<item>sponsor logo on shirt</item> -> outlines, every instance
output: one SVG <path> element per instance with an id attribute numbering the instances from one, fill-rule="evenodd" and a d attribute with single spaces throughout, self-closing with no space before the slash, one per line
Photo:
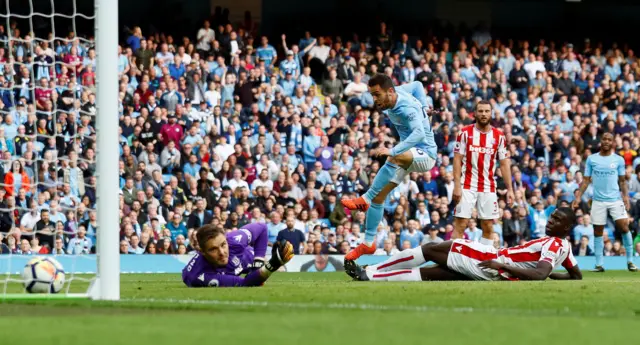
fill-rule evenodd
<path id="1" fill-rule="evenodd" d="M 494 154 L 495 152 L 495 150 L 491 147 L 486 147 L 476 146 L 470 145 L 469 150 L 471 152 L 483 153 L 488 154 Z"/>

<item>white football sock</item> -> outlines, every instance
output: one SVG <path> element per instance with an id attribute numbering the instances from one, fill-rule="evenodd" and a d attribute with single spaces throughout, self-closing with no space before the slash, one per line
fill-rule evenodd
<path id="1" fill-rule="evenodd" d="M 487 239 L 483 237 L 480 239 L 480 243 L 485 245 L 493 247 L 494 243 L 494 241 L 490 239 Z"/>
<path id="2" fill-rule="evenodd" d="M 422 280 L 419 268 L 412 268 L 414 269 L 395 270 L 383 272 L 377 271 L 367 271 L 366 273 L 368 277 L 371 281 L 420 281 Z"/>
<path id="3" fill-rule="evenodd" d="M 418 267 L 426 262 L 423 253 L 421 246 L 412 249 L 408 249 L 400 252 L 394 255 L 380 264 L 369 266 L 366 270 L 372 270 L 381 272 L 385 272 L 393 270 L 405 269 L 409 269 L 413 268 Z"/>

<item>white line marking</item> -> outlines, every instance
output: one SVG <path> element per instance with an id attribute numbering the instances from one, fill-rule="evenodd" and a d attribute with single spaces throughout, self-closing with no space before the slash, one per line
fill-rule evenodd
<path id="1" fill-rule="evenodd" d="M 223 306 L 227 306 L 241 308 L 282 308 L 305 309 L 361 310 L 366 311 L 405 311 L 422 313 L 437 312 L 445 312 L 465 314 L 478 313 L 485 313 L 499 315 L 534 316 L 583 316 L 606 317 L 637 317 L 636 313 L 632 310 L 625 312 L 615 313 L 599 311 L 588 311 L 584 312 L 571 310 L 567 307 L 560 309 L 545 309 L 533 310 L 529 309 L 499 308 L 455 307 L 429 306 L 382 305 L 374 304 L 332 303 L 325 304 L 321 303 L 275 302 L 250 300 L 246 301 L 212 300 L 176 299 L 141 299 L 134 298 L 130 299 L 122 299 L 121 302 L 135 302 L 164 303 L 190 305 Z"/>

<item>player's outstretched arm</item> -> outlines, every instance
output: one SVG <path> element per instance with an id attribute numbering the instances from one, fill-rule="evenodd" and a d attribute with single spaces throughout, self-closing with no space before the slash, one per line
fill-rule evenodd
<path id="1" fill-rule="evenodd" d="M 268 245 L 268 229 L 266 224 L 257 223 L 247 225 L 239 231 L 249 231 L 251 234 L 249 244 L 254 250 L 254 267 L 257 268 L 261 267 L 264 262 Z"/>
<path id="2" fill-rule="evenodd" d="M 428 100 L 424 87 L 420 81 L 415 81 L 410 83 L 407 83 L 397 87 L 410 94 L 417 99 L 418 99 L 422 106 L 430 108 L 434 105 Z"/>
<path id="3" fill-rule="evenodd" d="M 567 272 L 559 273 L 552 273 L 549 277 L 550 279 L 557 280 L 582 280 L 582 275 L 581 271 L 577 265 L 570 268 L 567 268 Z"/>
<path id="4" fill-rule="evenodd" d="M 487 260 L 489 261 L 484 261 L 478 264 L 479 267 L 485 268 L 489 268 L 509 273 L 512 277 L 517 278 L 521 280 L 545 280 L 551 274 L 553 267 L 549 262 L 543 261 L 539 261 L 536 268 L 520 268 L 500 263 L 494 260 Z"/>

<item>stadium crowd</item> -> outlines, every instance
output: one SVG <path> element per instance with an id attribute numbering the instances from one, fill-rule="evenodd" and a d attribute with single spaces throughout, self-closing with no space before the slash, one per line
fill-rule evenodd
<path id="1" fill-rule="evenodd" d="M 495 222 L 495 246 L 508 247 L 542 236 L 547 219 L 555 207 L 571 203 L 583 177 L 583 165 L 588 155 L 597 151 L 602 132 L 614 132 L 618 152 L 625 159 L 634 220 L 640 212 L 638 81 L 640 63 L 629 47 L 591 42 L 560 43 L 543 39 L 535 42 L 492 39 L 490 32 L 480 28 L 469 37 L 432 37 L 426 40 L 393 31 L 381 22 L 378 32 L 366 39 L 316 36 L 306 31 L 302 38 L 257 36 L 256 25 L 249 19 L 239 25 L 208 21 L 191 37 L 176 37 L 163 33 L 147 34 L 136 26 L 121 43 L 118 59 L 120 110 L 120 252 L 134 254 L 183 254 L 191 251 L 190 232 L 206 223 L 220 224 L 231 230 L 253 222 L 266 222 L 271 243 L 281 236 L 293 243 L 297 254 L 344 254 L 363 240 L 364 213 L 344 211 L 339 199 L 364 193 L 382 162 L 369 156 L 370 149 L 396 142 L 395 130 L 374 105 L 366 83 L 373 73 L 387 73 L 397 85 L 420 80 L 438 113 L 431 117 L 440 158 L 431 172 L 411 175 L 389 195 L 376 241 L 379 254 L 386 255 L 424 243 L 448 240 L 452 231 L 452 150 L 461 126 L 473 123 L 475 103 L 487 99 L 493 106 L 493 125 L 505 131 L 511 157 L 513 181 L 504 181 L 496 170 L 501 220 Z M 91 253 L 96 240 L 95 81 L 96 54 L 91 41 L 68 34 L 65 40 L 34 39 L 33 34 L 14 23 L 8 28 L 0 25 L 0 146 L 2 151 L 0 200 L 0 253 Z M 586 191 L 578 213 L 579 225 L 573 230 L 574 255 L 593 255 L 593 233 L 588 206 L 592 191 Z M 605 255 L 625 255 L 612 223 L 605 233 Z M 477 241 L 483 233 L 471 218 L 464 237 Z M 514 185 L 515 199 L 507 204 L 505 183 Z M 632 232 L 638 234 L 638 220 L 632 221 Z"/>

